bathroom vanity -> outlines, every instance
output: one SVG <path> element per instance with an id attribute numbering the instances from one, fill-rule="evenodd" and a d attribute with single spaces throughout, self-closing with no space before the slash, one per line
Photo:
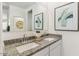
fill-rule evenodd
<path id="1" fill-rule="evenodd" d="M 40 36 L 39 38 L 38 37 L 32 37 L 30 39 L 28 39 L 29 42 L 23 43 L 21 42 L 22 38 L 21 39 L 17 39 L 15 41 L 9 40 L 8 41 L 4 41 L 5 46 L 4 46 L 4 54 L 5 56 L 61 56 L 62 55 L 62 36 L 61 35 L 56 35 L 56 34 L 45 34 Z M 19 42 L 18 40 L 20 40 Z M 30 42 L 29 40 L 31 40 Z M 18 42 L 16 42 L 17 40 Z M 27 41 L 25 40 L 25 41 Z M 27 38 L 26 38 L 27 39 Z M 16 43 L 15 42 L 16 42 Z"/>
<path id="2" fill-rule="evenodd" d="M 62 45 L 61 47 L 62 43 L 61 45 L 61 40 L 58 41 L 54 43 L 53 43 L 45 48 L 34 54 L 31 56 L 61 56 L 62 54 Z"/>

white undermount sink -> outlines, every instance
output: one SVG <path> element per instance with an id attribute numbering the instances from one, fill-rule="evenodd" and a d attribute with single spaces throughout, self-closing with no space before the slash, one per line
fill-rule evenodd
<path id="1" fill-rule="evenodd" d="M 33 42 L 31 43 L 26 44 L 16 47 L 16 48 L 19 53 L 21 53 L 25 51 L 29 50 L 38 46 L 40 45 L 38 44 Z"/>
<path id="2" fill-rule="evenodd" d="M 46 38 L 43 40 L 51 41 L 55 40 L 55 38 Z"/>

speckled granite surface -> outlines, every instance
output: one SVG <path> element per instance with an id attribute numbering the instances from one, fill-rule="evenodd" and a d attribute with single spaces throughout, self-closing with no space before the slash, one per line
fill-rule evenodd
<path id="1" fill-rule="evenodd" d="M 5 45 L 4 50 L 4 56 L 30 56 L 39 51 L 52 44 L 53 44 L 58 41 L 62 39 L 62 36 L 61 35 L 51 34 L 47 36 L 43 36 L 39 38 L 37 38 L 37 40 L 32 41 L 36 43 L 40 45 L 32 49 L 25 51 L 22 53 L 18 53 L 18 50 L 17 52 L 16 47 L 23 45 L 23 43 L 19 42 L 19 43 L 12 44 L 8 45 Z M 43 40 L 46 38 L 55 38 L 55 40 L 51 41 Z M 25 42 L 24 45 L 25 44 L 26 44 Z M 39 40 L 38 41 L 38 39 L 39 39 Z M 27 44 L 28 44 L 29 43 L 27 43 Z"/>

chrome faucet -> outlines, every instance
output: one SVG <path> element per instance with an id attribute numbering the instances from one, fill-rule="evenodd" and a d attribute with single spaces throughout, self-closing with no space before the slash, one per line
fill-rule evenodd
<path id="1" fill-rule="evenodd" d="M 24 33 L 22 43 L 26 43 L 26 35 Z"/>
<path id="2" fill-rule="evenodd" d="M 24 35 L 24 41 L 25 39 L 25 33 Z"/>

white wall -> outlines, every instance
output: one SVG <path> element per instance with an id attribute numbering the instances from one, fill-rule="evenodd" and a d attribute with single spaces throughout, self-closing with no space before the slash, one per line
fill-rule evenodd
<path id="1" fill-rule="evenodd" d="M 2 3 L 0 3 L 0 56 L 4 55 L 2 54 L 3 52 L 3 47 L 2 36 Z"/>
<path id="2" fill-rule="evenodd" d="M 49 11 L 48 9 L 49 17 L 49 33 L 58 34 L 62 34 L 63 39 L 62 37 L 63 42 L 64 52 L 65 57 L 66 56 L 73 56 L 71 55 L 76 56 L 78 55 L 79 57 L 79 32 L 67 31 L 55 31 L 54 28 L 54 8 L 60 6 L 67 3 L 61 2 L 63 3 L 59 2 L 56 3 L 57 2 L 55 2 L 53 3 L 48 3 L 48 7 Z"/>

